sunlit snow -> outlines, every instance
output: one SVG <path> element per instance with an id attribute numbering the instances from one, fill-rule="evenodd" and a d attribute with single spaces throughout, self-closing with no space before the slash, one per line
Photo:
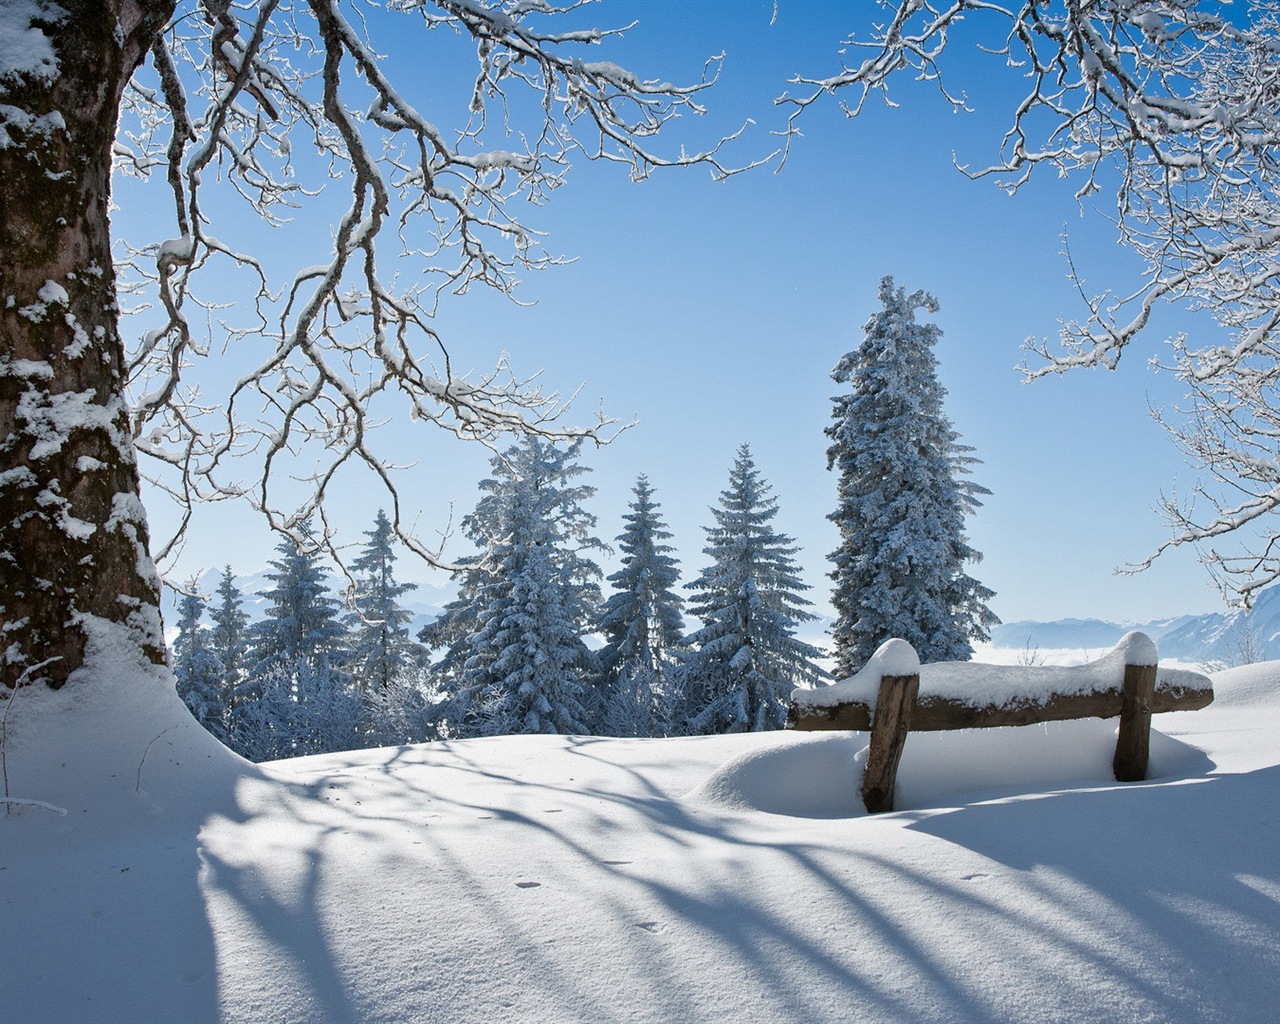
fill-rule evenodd
<path id="1" fill-rule="evenodd" d="M 10 1021 L 321 1022 L 1025 1022 L 1274 1022 L 1280 984 L 1280 662 L 1215 674 L 1216 701 L 1205 710 L 1157 715 L 1149 782 L 1122 786 L 1110 777 L 1114 722 L 1087 721 L 908 737 L 894 814 L 866 817 L 855 796 L 865 735 L 780 733 L 663 740 L 571 737 L 508 737 L 328 755 L 254 767 L 223 751 L 191 722 L 163 673 L 123 666 L 55 692 L 21 692 L 7 706 L 5 765 L 11 796 L 66 809 L 21 804 L 0 821 L 0 1013 Z"/>

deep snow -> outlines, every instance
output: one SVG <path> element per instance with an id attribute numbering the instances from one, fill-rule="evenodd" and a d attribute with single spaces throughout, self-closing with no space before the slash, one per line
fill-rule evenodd
<path id="1" fill-rule="evenodd" d="M 897 813 L 865 817 L 855 795 L 863 736 L 823 733 L 652 740 L 512 737 L 322 756 L 254 767 L 226 753 L 190 722 L 163 674 L 128 665 L 55 693 L 21 693 L 11 708 L 5 754 L 11 796 L 62 806 L 65 816 L 29 804 L 0 819 L 0 1013 L 5 1021 L 235 1022 L 780 1021 L 969 1022 L 1275 1022 L 1280 991 L 1280 662 L 1216 674 L 1217 701 L 1205 710 L 1158 716 L 1149 782 L 1122 786 L 1110 779 L 1113 721 L 910 736 L 899 774 Z"/>

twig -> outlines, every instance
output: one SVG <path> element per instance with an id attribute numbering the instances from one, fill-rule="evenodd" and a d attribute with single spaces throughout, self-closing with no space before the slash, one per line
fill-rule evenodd
<path id="1" fill-rule="evenodd" d="M 9 782 L 7 770 L 7 731 L 9 716 L 16 701 L 17 694 L 32 673 L 54 662 L 61 660 L 61 656 L 56 656 L 30 666 L 21 674 L 7 697 L 4 714 L 0 718 L 0 774 L 3 780 L 3 795 L 6 806 L 6 815 L 9 815 L 9 807 L 15 803 L 31 803 L 40 804 L 39 801 L 10 800 Z"/>
<path id="2" fill-rule="evenodd" d="M 178 727 L 176 724 L 165 729 L 150 741 L 145 749 L 137 769 L 135 788 L 135 792 L 140 791 L 141 772 L 151 748 L 160 738 L 168 732 Z"/>

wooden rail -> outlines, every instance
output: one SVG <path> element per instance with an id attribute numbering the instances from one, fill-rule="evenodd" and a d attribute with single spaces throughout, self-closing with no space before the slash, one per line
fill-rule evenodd
<path id="1" fill-rule="evenodd" d="M 966 663 L 922 667 L 928 683 L 929 674 L 970 677 L 980 695 L 984 678 L 998 674 L 1005 682 L 1025 680 L 1025 693 L 1006 694 L 998 701 L 927 692 L 921 693 L 921 670 L 903 673 L 902 648 L 897 648 L 892 671 L 881 672 L 875 694 L 828 702 L 821 691 L 796 690 L 788 714 L 787 727 L 799 730 L 847 730 L 871 732 L 861 794 L 869 813 L 892 810 L 896 773 L 908 732 L 1013 726 L 1086 718 L 1121 718 L 1112 770 L 1118 781 L 1140 781 L 1146 778 L 1149 754 L 1150 718 L 1155 713 L 1203 708 L 1213 701 L 1212 685 L 1205 675 L 1183 671 L 1159 673 L 1154 645 L 1142 634 L 1130 634 L 1107 658 L 1125 657 L 1122 679 L 1082 691 L 1078 685 L 1068 692 L 1054 692 L 1052 686 L 1074 671 L 1080 679 L 1107 674 L 1106 660 L 1073 670 L 1028 666 L 988 666 Z M 881 652 L 904 641 L 889 641 L 847 688 L 852 690 L 868 671 L 874 672 Z M 863 679 L 863 690 L 874 679 Z"/>

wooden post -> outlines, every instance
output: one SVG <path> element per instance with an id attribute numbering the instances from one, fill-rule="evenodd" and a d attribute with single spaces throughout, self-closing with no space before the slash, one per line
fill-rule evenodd
<path id="1" fill-rule="evenodd" d="M 919 674 L 906 676 L 883 676 L 877 698 L 864 773 L 861 795 L 868 812 L 876 813 L 892 811 L 897 771 L 919 689 Z"/>
<path id="2" fill-rule="evenodd" d="M 1125 669 L 1119 730 L 1113 766 L 1115 778 L 1122 783 L 1145 780 L 1148 768 L 1151 709 L 1157 674 L 1157 665 L 1126 665 Z"/>

